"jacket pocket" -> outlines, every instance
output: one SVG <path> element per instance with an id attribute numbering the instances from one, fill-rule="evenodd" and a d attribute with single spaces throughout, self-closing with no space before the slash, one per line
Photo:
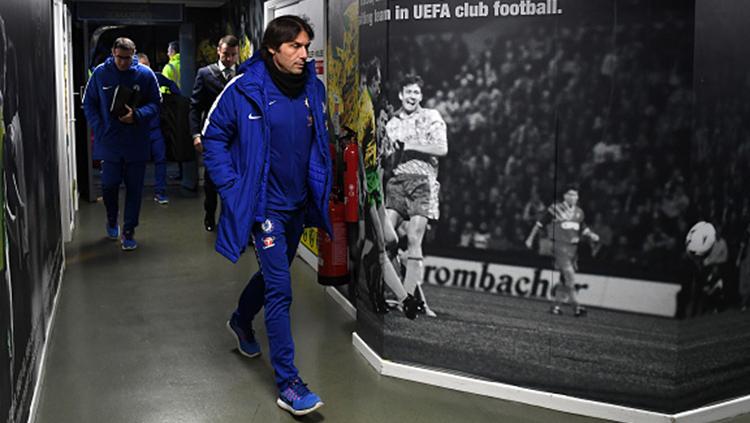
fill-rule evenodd
<path id="1" fill-rule="evenodd" d="M 240 182 L 239 177 L 227 188 L 223 190 L 219 193 L 222 201 L 222 204 L 226 204 L 232 207 L 237 199 L 239 190 Z"/>
<path id="2" fill-rule="evenodd" d="M 328 173 L 325 168 L 314 163 L 309 163 L 308 176 L 313 180 L 318 183 L 324 184 L 327 181 Z"/>

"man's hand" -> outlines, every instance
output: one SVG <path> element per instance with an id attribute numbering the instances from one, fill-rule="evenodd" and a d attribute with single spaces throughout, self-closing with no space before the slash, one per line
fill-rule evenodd
<path id="1" fill-rule="evenodd" d="M 593 243 L 595 243 L 599 242 L 600 237 L 589 228 L 587 226 L 582 233 L 583 236 L 587 236 Z"/>
<path id="2" fill-rule="evenodd" d="M 127 124 L 131 124 L 135 123 L 134 114 L 134 109 L 130 107 L 126 104 L 125 106 L 128 111 L 128 113 L 118 118 L 121 123 Z"/>
<path id="3" fill-rule="evenodd" d="M 402 153 L 405 149 L 405 144 L 400 140 L 395 140 L 392 142 L 392 146 L 393 148 L 395 153 Z"/>
<path id="4" fill-rule="evenodd" d="M 528 249 L 532 249 L 533 243 L 533 238 L 534 237 L 530 236 L 525 240 L 525 244 Z"/>
<path id="5" fill-rule="evenodd" d="M 193 138 L 193 145 L 196 151 L 200 153 L 204 152 L 203 151 L 203 148 L 201 138 L 200 136 L 197 136 Z"/>
<path id="6" fill-rule="evenodd" d="M 390 156 L 395 152 L 393 142 L 387 133 L 386 133 L 382 139 L 382 151 L 381 155 L 385 157 L 388 157 Z"/>

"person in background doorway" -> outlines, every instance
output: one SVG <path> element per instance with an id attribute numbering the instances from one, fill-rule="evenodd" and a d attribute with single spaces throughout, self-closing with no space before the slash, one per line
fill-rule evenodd
<path id="1" fill-rule="evenodd" d="M 198 179 L 197 160 L 179 161 L 179 173 L 176 178 L 180 180 L 180 194 L 185 197 L 197 197 Z M 163 75 L 177 84 L 178 88 L 181 88 L 181 63 L 179 42 L 175 40 L 168 43 L 167 54 L 169 61 L 162 69 Z"/>
<path id="2" fill-rule="evenodd" d="M 177 84 L 178 88 L 182 86 L 180 81 L 181 75 L 180 53 L 180 49 L 178 41 L 171 41 L 168 45 L 167 54 L 169 61 L 162 70 L 163 75 Z"/>
<path id="3" fill-rule="evenodd" d="M 169 203 L 166 181 L 166 150 L 164 138 L 161 131 L 159 114 L 158 113 L 151 119 L 150 128 L 151 153 L 154 164 L 154 201 L 161 205 L 165 205 Z M 176 84 L 159 72 L 155 73 L 161 92 L 170 93 L 180 95 L 180 91 Z M 138 62 L 147 67 L 151 68 L 149 59 L 147 55 L 143 53 L 138 53 Z"/>
<path id="4" fill-rule="evenodd" d="M 201 131 L 204 125 L 206 116 L 215 100 L 227 84 L 236 74 L 236 65 L 239 55 L 239 41 L 234 35 L 226 35 L 220 39 L 216 50 L 218 58 L 217 62 L 199 69 L 196 77 L 190 102 L 190 123 L 194 146 L 198 153 L 203 153 Z M 204 189 L 205 193 L 204 206 L 205 213 L 204 220 L 204 230 L 211 232 L 215 230 L 216 223 L 215 218 L 218 202 L 218 197 L 215 185 L 211 178 L 207 168 L 204 171 Z"/>

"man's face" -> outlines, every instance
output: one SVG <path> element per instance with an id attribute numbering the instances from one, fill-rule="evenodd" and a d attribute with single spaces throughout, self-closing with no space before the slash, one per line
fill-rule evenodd
<path id="1" fill-rule="evenodd" d="M 170 46 L 168 46 L 167 52 L 167 56 L 170 58 L 176 54 L 176 51 Z"/>
<path id="2" fill-rule="evenodd" d="M 129 69 L 132 63 L 134 51 L 118 48 L 112 50 L 112 56 L 113 54 L 115 64 L 118 70 L 123 71 Z"/>
<path id="3" fill-rule="evenodd" d="M 308 57 L 308 49 L 310 45 L 310 39 L 308 35 L 305 31 L 301 31 L 293 41 L 283 43 L 277 50 L 271 49 L 268 50 L 273 54 L 273 60 L 276 65 L 282 72 L 292 74 L 302 74 L 304 70 L 305 64 Z"/>
<path id="4" fill-rule="evenodd" d="M 409 114 L 410 114 L 419 108 L 422 100 L 422 95 L 421 88 L 416 84 L 411 84 L 403 87 L 399 95 L 399 99 L 401 100 L 403 109 Z"/>
<path id="5" fill-rule="evenodd" d="M 381 74 L 379 69 L 378 69 L 374 77 L 369 82 L 369 90 L 373 97 L 377 97 L 379 95 L 381 86 Z"/>
<path id="6" fill-rule="evenodd" d="M 564 201 L 570 206 L 575 206 L 577 203 L 579 198 L 577 192 L 573 190 L 570 190 L 564 194 Z"/>
<path id="7" fill-rule="evenodd" d="M 239 49 L 237 46 L 233 47 L 230 47 L 226 44 L 222 44 L 217 48 L 217 52 L 220 62 L 226 67 L 230 67 L 234 65 L 237 61 L 239 56 Z"/>

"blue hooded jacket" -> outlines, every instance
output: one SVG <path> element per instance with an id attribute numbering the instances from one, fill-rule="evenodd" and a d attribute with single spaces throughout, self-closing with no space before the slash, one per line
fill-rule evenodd
<path id="1" fill-rule="evenodd" d="M 266 117 L 268 111 L 267 90 L 263 83 L 267 74 L 263 60 L 258 51 L 238 68 L 238 76 L 228 83 L 209 111 L 203 130 L 204 163 L 222 199 L 222 205 L 215 250 L 235 263 L 248 244 L 253 224 L 264 220 L 266 207 L 265 200 L 269 172 L 270 140 L 270 126 Z M 311 150 L 307 174 L 308 198 L 305 221 L 306 226 L 318 227 L 328 233 L 332 233 L 328 207 L 332 181 L 332 171 L 326 119 L 326 95 L 322 82 L 317 79 L 313 61 L 307 64 L 308 81 L 303 91 L 310 103 L 315 138 Z"/>
<path id="2" fill-rule="evenodd" d="M 153 72 L 147 67 L 139 64 L 134 60 L 130 68 L 124 71 L 117 69 L 113 56 L 109 58 L 95 69 L 90 78 L 84 93 L 83 106 L 87 120 L 94 133 L 94 141 L 93 158 L 97 160 L 114 161 L 124 160 L 128 162 L 147 161 L 150 157 L 150 124 L 153 117 L 158 115 L 161 98 L 156 78 Z M 142 95 L 142 105 L 136 108 L 134 115 L 135 124 L 124 124 L 108 111 L 114 96 L 115 89 L 119 84 L 140 91 Z"/>

